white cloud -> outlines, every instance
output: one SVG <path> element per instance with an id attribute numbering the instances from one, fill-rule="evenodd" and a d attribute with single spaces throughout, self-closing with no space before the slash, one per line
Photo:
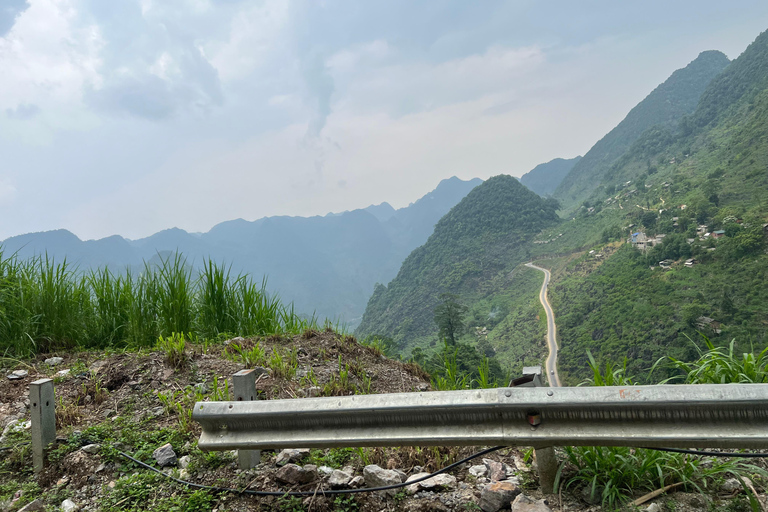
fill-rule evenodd
<path id="1" fill-rule="evenodd" d="M 282 0 L 266 0 L 259 4 L 236 12 L 229 24 L 229 34 L 225 41 L 211 40 L 206 42 L 204 49 L 212 64 L 217 70 L 222 80 L 226 82 L 246 78 L 270 60 L 282 57 L 287 58 L 289 50 L 286 46 L 287 41 L 284 34 L 289 20 L 290 10 L 290 3 Z M 269 77 L 257 77 L 257 79 L 265 80 Z M 285 61 L 285 65 L 290 66 L 290 61 Z"/>
<path id="2" fill-rule="evenodd" d="M 91 121 L 81 111 L 82 88 L 87 84 L 100 82 L 96 69 L 99 64 L 98 52 L 102 43 L 97 27 L 92 25 L 78 26 L 75 22 L 77 12 L 74 0 L 30 0 L 30 7 L 19 15 L 14 26 L 0 41 L 0 68 L 8 79 L 0 80 L 0 110 L 14 109 L 23 104 L 36 104 L 50 129 L 62 129 L 89 126 Z"/>

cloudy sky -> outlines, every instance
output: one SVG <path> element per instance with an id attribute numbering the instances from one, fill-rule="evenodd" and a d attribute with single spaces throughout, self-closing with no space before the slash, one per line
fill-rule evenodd
<path id="1" fill-rule="evenodd" d="M 0 239 L 26 232 L 65 228 L 86 239 L 119 234 L 135 239 L 174 226 L 191 231 L 206 231 L 219 222 L 240 217 L 249 220 L 272 215 L 312 215 L 352 209 L 386 201 L 398 208 L 407 205 L 453 174 L 465 179 L 506 173 L 519 176 L 545 160 L 583 154 L 661 81 L 705 50 L 718 49 L 734 59 L 768 24 L 768 3 L 763 0 L 706 0 L 625 2 L 589 0 L 510 1 L 326 0 L 0 0 Z"/>

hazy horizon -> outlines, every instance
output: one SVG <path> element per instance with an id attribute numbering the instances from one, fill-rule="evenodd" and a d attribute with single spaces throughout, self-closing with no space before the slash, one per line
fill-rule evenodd
<path id="1" fill-rule="evenodd" d="M 140 1 L 117 4 L 82 0 L 10 0 L 0 13 L 0 149 L 3 155 L 0 176 L 0 239 L 24 233 L 64 228 L 87 240 L 117 234 L 134 240 L 171 227 L 203 233 L 222 221 L 280 215 L 313 216 L 387 202 L 396 209 L 407 206 L 453 175 L 465 180 L 506 173 L 518 177 L 544 162 L 584 154 L 658 84 L 706 50 L 720 50 L 733 60 L 768 26 L 768 5 L 758 1 L 618 4 L 605 0 L 576 5 L 569 2 L 369 2 L 296 3 L 268 0 L 261 2 L 209 0 Z"/>

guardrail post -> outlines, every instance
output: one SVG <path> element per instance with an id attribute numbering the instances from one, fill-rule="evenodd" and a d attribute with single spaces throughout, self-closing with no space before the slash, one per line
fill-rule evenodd
<path id="1" fill-rule="evenodd" d="M 234 401 L 252 401 L 256 399 L 255 370 L 251 369 L 246 369 L 238 372 L 233 375 L 233 379 Z M 238 464 L 240 469 L 249 469 L 254 467 L 260 463 L 261 450 L 238 450 Z"/>
<path id="2" fill-rule="evenodd" d="M 554 491 L 554 484 L 556 477 L 558 462 L 553 446 L 535 448 L 535 456 L 537 464 L 541 489 L 543 494 L 552 494 Z M 542 366 L 526 367 L 522 370 L 524 378 L 528 374 L 533 374 L 533 387 L 543 387 L 542 374 Z"/>
<path id="3" fill-rule="evenodd" d="M 539 447 L 534 449 L 539 475 L 541 489 L 544 494 L 552 494 L 554 490 L 554 484 L 556 476 L 558 463 L 553 447 Z M 543 387 L 542 370 L 542 366 L 535 366 L 531 367 L 523 367 L 523 376 L 510 382 L 510 386 L 517 387 Z"/>
<path id="4" fill-rule="evenodd" d="M 41 379 L 31 383 L 29 392 L 31 415 L 31 432 L 33 456 L 33 465 L 35 473 L 40 473 L 45 466 L 46 458 L 46 453 L 50 444 L 56 441 L 55 399 L 53 379 Z"/>

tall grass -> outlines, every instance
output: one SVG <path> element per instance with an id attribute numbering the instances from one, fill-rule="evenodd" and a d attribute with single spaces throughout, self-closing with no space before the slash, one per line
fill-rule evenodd
<path id="1" fill-rule="evenodd" d="M 203 339 L 214 338 L 222 333 L 245 336 L 287 333 L 296 334 L 317 326 L 316 318 L 304 319 L 295 312 L 292 305 L 284 306 L 278 298 L 267 293 L 265 279 L 258 285 L 247 275 L 232 276 L 229 268 L 209 260 L 205 261 L 199 272 L 195 272 L 181 253 L 162 258 L 158 264 L 146 264 L 140 273 L 116 273 L 106 268 L 82 272 L 65 261 L 58 263 L 45 255 L 21 261 L 16 255 L 6 256 L 0 248 L 0 353 L 9 356 L 26 356 L 36 353 L 80 347 L 85 348 L 132 345 L 137 346 L 152 346 L 160 336 L 170 336 L 174 333 L 189 333 Z"/>
<path id="2" fill-rule="evenodd" d="M 652 491 L 671 484 L 678 484 L 687 489 L 702 492 L 707 488 L 715 487 L 726 478 L 735 477 L 739 479 L 755 475 L 765 478 L 768 474 L 764 469 L 741 460 L 733 460 L 658 451 L 650 449 L 619 447 L 565 447 L 566 459 L 559 469 L 556 485 L 563 488 L 582 487 L 591 498 L 601 502 L 604 509 L 612 510 L 620 508 L 635 493 Z M 764 382 L 768 348 L 757 356 L 751 353 L 735 355 L 733 342 L 728 351 L 714 346 L 706 339 L 707 351 L 700 350 L 700 357 L 692 363 L 686 363 L 673 358 L 661 358 L 654 367 L 665 361 L 683 372 L 685 382 L 690 384 L 748 382 Z M 626 374 L 626 358 L 622 367 L 608 363 L 602 369 L 588 351 L 589 365 L 593 375 L 582 384 L 597 386 L 617 386 L 634 385 L 634 380 Z M 752 509 L 757 511 L 755 498 L 750 495 Z"/>
<path id="3" fill-rule="evenodd" d="M 714 384 L 737 383 L 768 383 L 768 347 L 756 355 L 754 351 L 741 353 L 735 351 L 735 339 L 730 342 L 728 348 L 715 346 L 706 336 L 702 335 L 706 347 L 705 351 L 696 345 L 699 356 L 694 362 L 686 362 L 671 357 L 658 359 L 654 367 L 664 362 L 669 366 L 679 371 L 681 375 L 665 380 L 661 384 L 680 379 L 686 384 Z"/>

